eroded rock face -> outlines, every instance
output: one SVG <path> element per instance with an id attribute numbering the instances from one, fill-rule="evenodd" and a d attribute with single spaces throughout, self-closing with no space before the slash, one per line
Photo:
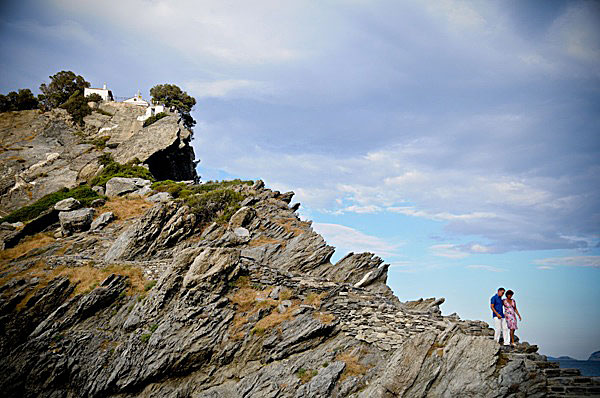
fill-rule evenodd
<path id="1" fill-rule="evenodd" d="M 233 187 L 249 198 L 228 224 L 203 225 L 180 201 L 157 202 L 141 216 L 109 223 L 103 228 L 66 237 L 12 260 L 0 289 L 0 387 L 5 397 L 71 397 L 303 397 L 542 397 L 557 389 L 566 396 L 572 390 L 551 381 L 573 381 L 578 376 L 557 368 L 535 352 L 538 347 L 522 344 L 513 352 L 505 352 L 491 339 L 491 331 L 484 322 L 460 320 L 457 316 L 444 316 L 438 308 L 444 299 L 427 299 L 401 303 L 385 285 L 386 268 L 381 259 L 369 253 L 350 254 L 336 264 L 328 262 L 333 249 L 301 219 L 280 195 L 259 185 Z M 66 277 L 82 267 L 93 267 L 104 276 L 100 283 L 85 290 Z M 119 267 L 132 267 L 156 283 L 146 284 L 119 274 Z M 43 260 L 48 272 L 62 272 L 53 279 L 40 280 L 39 263 Z M 592 379 L 580 380 L 577 388 L 592 393 L 597 386 Z"/>
<path id="2" fill-rule="evenodd" d="M 101 104 L 99 108 L 113 115 L 109 116 L 94 112 L 84 119 L 86 124 L 83 130 L 72 123 L 69 115 L 62 108 L 43 113 L 37 110 L 0 113 L 0 140 L 2 147 L 0 154 L 0 216 L 65 187 L 73 188 L 93 177 L 101 168 L 98 158 L 104 154 L 111 154 L 116 161 L 125 163 L 136 158 L 146 164 L 157 179 L 193 180 L 197 178 L 193 150 L 190 144 L 191 132 L 183 127 L 178 115 L 174 113 L 145 128 L 136 118 L 146 111 L 143 107 L 114 102 Z M 108 138 L 105 147 L 94 145 L 94 140 Z"/>
<path id="3" fill-rule="evenodd" d="M 84 231 L 89 229 L 92 223 L 95 210 L 91 208 L 84 208 L 79 210 L 67 211 L 61 211 L 59 214 L 59 219 L 62 231 L 63 234 L 67 236 L 72 234 L 78 232 Z"/>
<path id="4" fill-rule="evenodd" d="M 127 194 L 142 195 L 146 194 L 150 192 L 149 187 L 151 185 L 151 181 L 140 178 L 133 178 L 115 177 L 106 182 L 106 196 L 111 197 L 119 196 Z"/>

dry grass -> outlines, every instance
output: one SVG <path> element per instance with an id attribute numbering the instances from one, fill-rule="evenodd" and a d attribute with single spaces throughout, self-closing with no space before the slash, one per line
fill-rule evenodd
<path id="1" fill-rule="evenodd" d="M 242 339 L 245 335 L 244 326 L 248 323 L 249 317 L 257 312 L 262 308 L 276 306 L 278 302 L 267 298 L 272 289 L 270 288 L 259 290 L 250 286 L 250 279 L 246 276 L 242 276 L 236 281 L 235 285 L 238 289 L 227 297 L 236 305 L 236 313 L 232 324 L 230 328 L 230 334 L 234 340 Z M 257 301 L 257 298 L 264 298 L 264 301 Z"/>
<path id="2" fill-rule="evenodd" d="M 431 356 L 434 352 L 440 357 L 444 356 L 443 355 L 443 352 L 444 346 L 436 342 L 432 344 L 432 345 L 428 350 L 426 354 L 427 357 Z"/>
<path id="3" fill-rule="evenodd" d="M 311 224 L 306 222 L 300 221 L 295 218 L 279 218 L 274 220 L 277 224 L 283 227 L 288 233 L 292 233 L 294 237 L 302 234 L 307 231 L 299 226 L 306 228 Z"/>
<path id="4" fill-rule="evenodd" d="M 23 157 L 14 155 L 12 156 L 7 157 L 4 159 L 5 161 L 14 160 L 20 163 L 25 163 L 26 161 Z"/>
<path id="5" fill-rule="evenodd" d="M 263 318 L 258 321 L 253 329 L 253 333 L 260 334 L 264 334 L 265 331 L 272 329 L 284 322 L 293 318 L 292 311 L 297 308 L 297 303 L 288 308 L 282 313 L 275 311 Z"/>
<path id="6" fill-rule="evenodd" d="M 280 240 L 264 236 L 260 236 L 251 240 L 248 244 L 248 246 L 252 247 L 256 247 L 265 245 L 270 244 L 276 244 L 285 245 L 285 242 L 284 242 Z"/>
<path id="7" fill-rule="evenodd" d="M 42 232 L 26 238 L 14 247 L 12 248 L 0 251 L 0 263 L 3 269 L 6 263 L 19 257 L 26 254 L 32 250 L 47 246 L 56 241 L 49 233 L 44 233 Z"/>
<path id="8" fill-rule="evenodd" d="M 111 211 L 117 220 L 125 220 L 137 217 L 145 213 L 148 208 L 152 207 L 153 203 L 149 202 L 143 198 L 139 197 L 135 198 L 115 197 L 106 202 L 103 206 L 99 208 L 97 214 L 100 214 Z"/>
<path id="9" fill-rule="evenodd" d="M 147 281 L 144 277 L 143 271 L 138 267 L 126 265 L 111 265 L 107 267 L 99 268 L 87 265 L 79 267 L 58 267 L 53 270 L 51 279 L 58 276 L 65 276 L 73 283 L 77 284 L 74 295 L 90 291 L 107 278 L 111 274 L 115 274 L 129 277 L 129 285 L 126 294 L 131 295 L 144 292 Z"/>
<path id="10" fill-rule="evenodd" d="M 313 305 L 314 307 L 319 308 L 323 299 L 327 294 L 328 293 L 324 292 L 319 294 L 312 292 L 308 294 L 304 300 L 304 303 L 309 305 Z"/>
<path id="11" fill-rule="evenodd" d="M 303 368 L 300 368 L 296 373 L 296 375 L 300 380 L 302 384 L 305 384 L 318 374 L 318 371 L 313 369 L 309 369 L 307 370 Z"/>
<path id="12" fill-rule="evenodd" d="M 62 266 L 54 268 L 47 268 L 46 264 L 40 260 L 27 269 L 11 273 L 0 280 L 1 285 L 14 278 L 39 278 L 39 282 L 35 286 L 15 308 L 18 310 L 22 309 L 33 295 L 38 291 L 48 285 L 51 280 L 57 277 L 67 277 L 71 283 L 77 284 L 70 297 L 91 291 L 111 274 L 123 275 L 128 277 L 129 286 L 126 292 L 127 296 L 145 292 L 145 286 L 148 282 L 144 277 L 143 271 L 139 267 L 127 265 L 113 265 L 102 268 L 98 268 L 91 265 L 87 265 L 76 267 L 70 267 Z M 10 271 L 10 267 L 5 267 L 4 271 Z"/>
<path id="13" fill-rule="evenodd" d="M 334 321 L 335 317 L 333 314 L 320 312 L 315 312 L 313 316 L 322 323 L 325 324 L 330 324 Z"/>
<path id="14" fill-rule="evenodd" d="M 292 298 L 293 296 L 293 292 L 289 289 L 285 288 L 281 290 L 279 294 L 279 300 L 288 300 Z"/>
<path id="15" fill-rule="evenodd" d="M 228 296 L 231 301 L 236 305 L 236 313 L 232 324 L 230 328 L 230 334 L 233 340 L 238 340 L 244 338 L 245 334 L 244 327 L 248 322 L 250 317 L 256 314 L 260 309 L 267 308 L 272 310 L 271 313 L 258 321 L 251 332 L 260 335 L 267 330 L 274 328 L 283 322 L 292 318 L 292 313 L 300 305 L 299 301 L 295 301 L 285 312 L 281 313 L 274 310 L 283 300 L 287 300 L 292 297 L 292 292 L 286 289 L 281 292 L 278 301 L 267 297 L 273 288 L 258 289 L 250 286 L 249 278 L 245 277 L 240 277 L 236 283 L 237 290 Z"/>
<path id="16" fill-rule="evenodd" d="M 346 365 L 342 374 L 339 380 L 343 380 L 348 377 L 359 377 L 363 375 L 368 371 L 369 367 L 361 364 L 357 355 L 351 353 L 351 351 L 347 351 L 340 354 L 335 358 L 339 361 L 343 361 Z"/>

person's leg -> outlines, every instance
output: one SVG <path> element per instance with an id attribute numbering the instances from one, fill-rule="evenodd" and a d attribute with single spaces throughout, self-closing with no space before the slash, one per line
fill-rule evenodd
<path id="1" fill-rule="evenodd" d="M 514 329 L 510 329 L 510 337 L 511 345 L 514 345 L 514 334 L 515 330 Z"/>
<path id="2" fill-rule="evenodd" d="M 504 345 L 507 346 L 511 345 L 510 344 L 510 336 L 508 327 L 507 323 L 506 318 L 503 318 L 501 323 L 502 325 Z"/>
<path id="3" fill-rule="evenodd" d="M 495 331 L 494 336 L 494 340 L 499 343 L 501 333 L 502 329 L 501 322 L 500 318 L 494 317 L 494 327 Z"/>

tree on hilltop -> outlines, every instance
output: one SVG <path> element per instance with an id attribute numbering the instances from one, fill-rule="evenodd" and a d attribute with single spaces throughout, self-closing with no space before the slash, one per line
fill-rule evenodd
<path id="1" fill-rule="evenodd" d="M 82 97 L 85 88 L 90 87 L 90 83 L 85 80 L 82 76 L 78 75 L 71 71 L 61 71 L 50 77 L 51 81 L 47 86 L 45 83 L 41 84 L 40 89 L 41 93 L 38 98 L 45 109 L 52 109 L 60 106 L 64 104 L 78 91 Z"/>
<path id="2" fill-rule="evenodd" d="M 195 106 L 196 102 L 195 98 L 194 98 L 183 91 L 176 85 L 172 84 L 159 84 L 150 89 L 150 93 L 152 97 L 152 101 L 155 105 L 161 103 L 169 107 L 174 106 L 181 115 L 183 122 L 186 127 L 191 129 L 196 123 L 190 114 L 191 110 Z"/>
<path id="3" fill-rule="evenodd" d="M 30 89 L 19 89 L 18 92 L 12 91 L 5 95 L 0 94 L 0 112 L 15 111 L 37 109 L 39 104 L 37 98 L 33 94 Z"/>
<path id="4" fill-rule="evenodd" d="M 71 116 L 74 122 L 82 126 L 84 125 L 84 117 L 92 113 L 92 109 L 88 105 L 88 99 L 83 96 L 79 91 L 74 92 L 66 102 L 61 105 L 61 108 L 65 109 Z"/>

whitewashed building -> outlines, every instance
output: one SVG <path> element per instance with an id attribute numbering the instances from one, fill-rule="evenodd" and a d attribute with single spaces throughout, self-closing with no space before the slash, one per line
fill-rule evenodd
<path id="1" fill-rule="evenodd" d="M 143 99 L 138 89 L 138 93 L 135 96 L 124 101 L 122 102 L 129 104 L 143 106 L 149 106 L 149 103 Z"/>
<path id="2" fill-rule="evenodd" d="M 114 101 L 114 98 L 111 90 L 107 89 L 106 83 L 104 83 L 103 88 L 84 88 L 84 96 L 86 97 L 92 94 L 97 94 L 101 96 L 104 102 L 105 101 Z"/>
<path id="3" fill-rule="evenodd" d="M 150 106 L 146 109 L 146 113 L 143 115 L 138 117 L 137 120 L 142 121 L 144 121 L 150 117 L 160 113 L 162 112 L 166 112 L 167 110 L 165 106 L 163 105 L 152 105 L 154 106 Z"/>

